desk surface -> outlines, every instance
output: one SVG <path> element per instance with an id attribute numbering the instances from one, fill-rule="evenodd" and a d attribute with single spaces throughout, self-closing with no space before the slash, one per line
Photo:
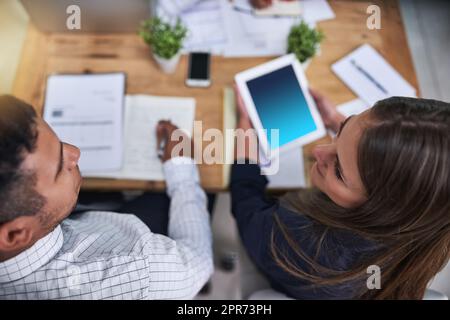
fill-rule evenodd
<path id="1" fill-rule="evenodd" d="M 183 56 L 176 73 L 169 76 L 162 73 L 152 60 L 149 49 L 136 34 L 109 35 L 91 34 L 45 34 L 38 31 L 30 24 L 13 88 L 13 94 L 33 105 L 41 113 L 42 109 L 47 75 L 54 73 L 80 73 L 85 71 L 98 72 L 125 71 L 128 75 L 127 86 L 127 94 L 144 94 L 195 97 L 197 102 L 196 119 L 203 121 L 203 129 L 214 128 L 223 129 L 222 95 L 224 86 L 232 86 L 234 75 L 238 72 L 270 60 L 270 58 L 231 58 L 213 57 L 211 66 L 212 86 L 207 89 L 187 88 L 184 83 L 187 67 L 187 58 Z M 326 37 L 321 48 L 321 54 L 314 58 L 306 73 L 311 86 L 325 94 L 335 103 L 339 104 L 355 98 L 354 94 L 332 73 L 330 65 L 364 43 L 369 43 L 381 53 L 406 80 L 418 90 L 417 81 L 406 38 L 397 1 L 329 1 L 336 15 L 336 19 L 322 22 L 317 25 L 324 31 Z M 83 189 L 118 190 L 132 189 L 151 190 L 160 190 L 165 187 L 163 182 L 151 182 L 96 179 L 84 179 Z M 219 165 L 200 165 L 200 174 L 203 187 L 210 191 L 224 190 L 223 167 Z M 366 10 L 369 5 L 375 3 L 381 7 L 381 30 L 369 30 L 366 26 L 367 15 Z M 304 151 L 306 172 L 311 165 L 311 150 L 313 146 L 329 139 L 325 138 L 305 147 Z"/>

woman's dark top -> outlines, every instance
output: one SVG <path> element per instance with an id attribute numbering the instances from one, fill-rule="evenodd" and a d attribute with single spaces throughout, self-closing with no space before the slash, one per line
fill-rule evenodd
<path id="1" fill-rule="evenodd" d="M 265 191 L 268 182 L 265 176 L 261 175 L 259 166 L 255 164 L 234 164 L 232 168 L 230 187 L 232 200 L 232 212 L 237 222 L 240 236 L 248 254 L 252 260 L 260 270 L 268 279 L 274 289 L 297 299 L 352 299 L 361 289 L 365 290 L 367 278 L 331 286 L 313 286 L 308 282 L 288 273 L 276 263 L 271 251 L 272 231 L 273 233 L 275 246 L 289 257 L 290 261 L 294 261 L 297 268 L 306 272 L 311 271 L 306 262 L 298 256 L 288 243 L 274 219 L 275 213 L 286 228 L 296 244 L 310 257 L 315 257 L 317 249 L 317 242 L 324 228 L 305 216 L 281 206 L 278 200 L 267 197 Z M 323 266 L 335 270 L 348 270 L 362 259 L 373 254 L 376 248 L 373 243 L 347 231 L 342 230 L 330 229 L 326 234 L 316 261 Z"/>

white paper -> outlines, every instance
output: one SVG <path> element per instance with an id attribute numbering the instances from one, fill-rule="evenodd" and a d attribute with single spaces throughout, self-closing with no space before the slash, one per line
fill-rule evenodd
<path id="1" fill-rule="evenodd" d="M 256 9 L 255 12 L 256 15 L 265 16 L 284 16 L 282 15 L 291 16 L 299 16 L 302 12 L 301 1 L 297 0 L 293 1 L 273 0 L 272 5 L 266 8 L 262 9 Z"/>
<path id="2" fill-rule="evenodd" d="M 367 44 L 360 47 L 339 61 L 332 65 L 332 69 L 343 82 L 364 101 L 371 106 L 380 100 L 394 96 L 399 96 L 416 97 L 416 90 L 407 82 L 402 77 L 374 48 Z"/>
<path id="3" fill-rule="evenodd" d="M 332 9 L 326 0 L 301 0 L 303 12 L 303 19 L 308 22 L 317 22 L 330 19 L 334 19 L 335 15 Z"/>
<path id="4" fill-rule="evenodd" d="M 233 20 L 237 20 L 242 27 L 240 33 L 244 32 L 247 36 L 258 35 L 263 35 L 271 39 L 281 39 L 286 41 L 291 28 L 295 24 L 300 22 L 300 18 L 290 17 L 268 17 L 254 16 L 256 15 L 237 11 L 233 10 Z"/>
<path id="5" fill-rule="evenodd" d="M 195 99 L 191 98 L 165 97 L 161 97 L 144 95 L 132 95 L 126 97 L 126 102 L 124 162 L 123 169 L 117 172 L 107 173 L 98 172 L 90 175 L 92 177 L 96 177 L 139 180 L 154 181 L 159 181 L 164 180 L 164 176 L 161 162 L 157 155 L 157 148 L 156 127 L 159 120 L 169 120 L 190 135 L 192 134 L 194 118 L 195 118 Z"/>
<path id="6" fill-rule="evenodd" d="M 372 106 L 367 104 L 367 103 L 360 99 L 355 99 L 348 102 L 341 104 L 337 106 L 337 110 L 346 117 L 353 116 L 351 115 L 356 115 L 365 111 L 371 107 Z"/>
<path id="7" fill-rule="evenodd" d="M 278 173 L 272 174 L 266 176 L 269 181 L 268 187 L 272 189 L 288 189 L 306 187 L 303 154 L 302 148 L 288 150 L 280 153 L 278 157 L 272 160 L 270 166 L 266 167 L 262 166 L 262 172 L 265 173 L 272 171 L 278 166 Z M 267 162 L 263 159 L 259 158 L 265 163 Z"/>
<path id="8" fill-rule="evenodd" d="M 163 18 L 165 20 L 169 20 L 169 22 L 176 22 L 177 17 L 184 11 L 195 7 L 198 3 L 206 1 L 204 0 L 160 0 L 156 1 L 154 0 L 150 0 L 150 8 L 152 9 L 156 7 L 156 15 Z"/>
<path id="9" fill-rule="evenodd" d="M 188 35 L 183 45 L 183 52 L 198 51 L 208 51 L 214 54 L 229 57 L 254 57 L 284 55 L 287 50 L 287 38 L 292 26 L 303 20 L 311 27 L 318 21 L 334 18 L 334 14 L 331 8 L 325 0 L 307 0 L 288 2 L 275 0 L 274 5 L 266 10 L 265 14 L 274 10 L 278 12 L 275 16 L 271 14 L 260 16 L 261 11 L 253 9 L 248 0 L 167 0 L 158 2 L 157 13 L 165 19 L 174 23 L 179 17 L 188 29 Z M 299 6 L 302 14 L 298 16 Z"/>
<path id="10" fill-rule="evenodd" d="M 240 2 L 231 3 L 226 0 L 220 0 L 222 11 L 228 42 L 222 54 L 226 57 L 248 57 L 281 55 L 286 53 L 287 47 L 287 37 L 292 26 L 300 21 L 298 18 L 286 17 L 258 17 L 254 15 L 252 9 L 245 9 L 249 2 Z"/>
<path id="11" fill-rule="evenodd" d="M 58 136 L 61 141 L 75 145 L 81 150 L 79 165 L 81 172 L 86 172 L 100 170 L 118 170 L 122 165 L 122 149 L 123 109 L 125 86 L 125 75 L 121 73 L 115 74 L 67 75 L 56 75 L 50 76 L 47 82 L 47 86 L 44 110 L 44 118 Z"/>
<path id="12" fill-rule="evenodd" d="M 234 5 L 244 11 L 254 11 L 255 15 L 280 16 L 286 15 L 291 16 L 300 16 L 307 22 L 314 22 L 314 23 L 325 20 L 334 19 L 335 15 L 332 9 L 326 0 L 304 0 L 290 1 L 274 0 L 271 6 L 267 8 L 254 10 L 250 5 L 248 0 L 234 0 Z"/>
<path id="13" fill-rule="evenodd" d="M 216 0 L 204 0 L 199 2 L 191 8 L 182 12 L 180 16 L 181 20 L 188 30 L 188 35 L 183 45 L 185 52 L 194 51 L 208 51 L 214 54 L 221 54 L 227 42 L 227 36 L 225 30 L 220 3 Z"/>

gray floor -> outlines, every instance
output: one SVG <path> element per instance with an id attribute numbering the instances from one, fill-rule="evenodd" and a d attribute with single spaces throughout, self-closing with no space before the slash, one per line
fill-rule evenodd
<path id="1" fill-rule="evenodd" d="M 229 193 L 220 193 L 217 197 L 213 217 L 212 226 L 214 238 L 214 250 L 216 270 L 211 280 L 211 290 L 209 294 L 200 294 L 196 299 L 224 299 L 237 300 L 242 298 L 240 285 L 241 281 L 241 265 L 238 260 L 235 270 L 231 272 L 227 272 L 220 269 L 220 259 L 231 253 L 238 253 L 239 247 L 238 233 L 235 222 L 231 214 L 230 201 L 231 201 Z"/>
<path id="2" fill-rule="evenodd" d="M 412 54 L 415 68 L 419 83 L 422 98 L 431 98 L 450 102 L 450 1 L 400 0 L 401 10 L 407 33 L 408 41 Z M 224 252 L 239 251 L 238 238 L 234 221 L 230 215 L 229 194 L 225 193 L 220 195 L 215 211 L 213 225 L 213 231 L 215 238 L 216 259 L 217 261 Z M 232 272 L 216 271 L 212 279 L 211 293 L 206 295 L 199 295 L 197 299 L 242 299 L 242 291 L 241 285 L 249 276 L 239 262 L 237 268 Z M 431 285 L 432 288 L 450 296 L 450 263 L 434 280 Z"/>
<path id="3" fill-rule="evenodd" d="M 412 53 L 417 76 L 422 95 L 421 97 L 442 100 L 450 102 L 450 1 L 422 0 L 400 0 L 403 19 L 406 27 L 409 45 Z"/>

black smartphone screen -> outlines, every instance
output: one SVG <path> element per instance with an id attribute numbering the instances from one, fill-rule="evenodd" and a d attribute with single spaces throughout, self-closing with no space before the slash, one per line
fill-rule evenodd
<path id="1" fill-rule="evenodd" d="M 210 54 L 208 53 L 191 53 L 190 56 L 190 67 L 189 78 L 194 79 L 207 80 L 209 77 L 209 64 Z"/>

